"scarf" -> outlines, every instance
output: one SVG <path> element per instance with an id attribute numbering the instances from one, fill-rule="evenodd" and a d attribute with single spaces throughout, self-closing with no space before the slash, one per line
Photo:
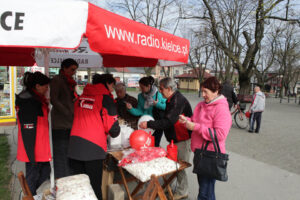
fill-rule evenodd
<path id="1" fill-rule="evenodd" d="M 39 93 L 34 89 L 32 89 L 32 91 L 37 99 L 42 103 L 42 105 L 47 107 L 47 111 L 49 114 L 49 102 L 47 98 L 43 95 L 42 95 Z"/>
<path id="2" fill-rule="evenodd" d="M 157 91 L 158 91 L 156 86 L 153 85 L 148 93 L 142 93 L 142 97 L 143 96 L 145 100 L 144 105 L 144 109 L 148 109 L 149 107 L 153 106 L 153 101 L 154 101 L 153 97 Z"/>
<path id="3" fill-rule="evenodd" d="M 78 98 L 78 95 L 76 91 L 75 92 L 75 87 L 77 84 L 75 80 L 74 81 L 73 77 L 66 74 L 65 73 L 61 68 L 60 73 L 61 74 L 65 77 L 69 88 L 73 94 L 74 96 L 74 98 Z"/>

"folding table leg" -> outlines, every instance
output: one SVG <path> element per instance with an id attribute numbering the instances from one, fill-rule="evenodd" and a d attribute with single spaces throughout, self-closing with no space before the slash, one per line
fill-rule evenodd
<path id="1" fill-rule="evenodd" d="M 154 184 L 155 184 L 158 195 L 161 200 L 167 200 L 167 199 L 161 186 L 156 176 L 152 175 L 153 181 L 154 179 Z"/>
<path id="2" fill-rule="evenodd" d="M 167 183 L 166 188 L 167 186 L 167 190 L 169 194 L 171 199 L 173 199 L 173 194 L 172 190 L 169 183 L 168 185 Z M 163 175 L 163 179 L 166 184 L 167 180 Z M 163 189 L 164 189 L 164 188 L 163 187 Z"/>
<path id="3" fill-rule="evenodd" d="M 138 193 L 138 192 L 142 187 L 144 184 L 143 182 L 139 181 L 138 185 L 136 186 L 134 190 L 131 194 L 131 196 L 133 196 Z"/>
<path id="4" fill-rule="evenodd" d="M 156 176 L 154 175 L 152 175 L 151 178 L 151 180 L 143 196 L 143 200 L 155 200 L 157 196 L 158 196 L 160 200 L 167 200 L 167 199 L 161 186 Z"/>
<path id="5" fill-rule="evenodd" d="M 118 167 L 123 181 L 125 189 L 127 193 L 129 200 L 133 200 L 133 199 L 129 191 L 129 190 L 126 180 L 122 167 Z"/>

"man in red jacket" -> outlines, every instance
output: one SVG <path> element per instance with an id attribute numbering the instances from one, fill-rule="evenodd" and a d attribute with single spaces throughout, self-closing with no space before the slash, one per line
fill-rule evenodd
<path id="1" fill-rule="evenodd" d="M 74 104 L 74 120 L 70 139 L 68 155 L 70 159 L 70 166 L 76 175 L 77 174 L 85 173 L 89 176 L 92 186 L 98 199 L 101 200 L 102 198 L 101 186 L 102 182 L 102 165 L 103 161 L 106 157 L 107 145 L 107 136 L 108 134 L 113 137 L 117 137 L 120 133 L 120 129 L 117 118 L 117 110 L 111 93 L 113 90 L 115 84 L 115 80 L 111 74 L 95 74 L 93 77 L 93 84 L 87 84 L 83 91 L 83 93 Z"/>

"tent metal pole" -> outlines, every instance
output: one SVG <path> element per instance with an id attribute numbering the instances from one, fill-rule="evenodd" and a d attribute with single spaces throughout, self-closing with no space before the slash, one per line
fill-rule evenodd
<path id="1" fill-rule="evenodd" d="M 53 155 L 53 147 L 52 134 L 51 117 L 51 112 L 52 106 L 53 105 L 49 104 L 49 112 L 48 116 L 49 128 L 49 137 L 51 153 L 52 158 L 50 162 L 51 171 L 50 176 L 50 188 L 51 190 L 55 188 L 54 172 Z M 49 63 L 50 59 L 49 54 L 49 50 L 47 49 L 43 49 L 44 59 L 45 74 L 49 77 Z M 50 97 L 50 92 L 48 92 L 47 96 Z"/>

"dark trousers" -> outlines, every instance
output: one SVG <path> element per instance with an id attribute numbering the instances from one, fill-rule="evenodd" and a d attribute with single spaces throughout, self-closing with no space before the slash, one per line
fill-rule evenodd
<path id="1" fill-rule="evenodd" d="M 35 195 L 36 195 L 36 191 L 43 182 L 50 178 L 50 163 L 48 162 L 38 162 L 34 163 L 26 162 L 25 166 L 26 174 L 26 180 L 32 194 Z"/>
<path id="2" fill-rule="evenodd" d="M 250 120 L 250 131 L 253 131 L 254 129 L 254 124 L 256 121 L 256 125 L 255 132 L 257 132 L 258 133 L 260 129 L 262 114 L 262 112 L 254 112 L 256 113 L 251 113 Z"/>
<path id="3" fill-rule="evenodd" d="M 201 176 L 197 174 L 197 176 L 199 187 L 199 193 L 197 199 L 198 200 L 215 200 L 215 184 L 216 180 L 214 179 L 209 178 Z"/>
<path id="4" fill-rule="evenodd" d="M 70 159 L 70 165 L 74 174 L 86 174 L 88 175 L 93 189 L 98 199 L 98 200 L 102 200 L 102 192 L 101 188 L 102 184 L 102 174 L 103 164 L 103 160 L 82 161 L 72 159 Z"/>
<path id="5" fill-rule="evenodd" d="M 55 179 L 60 178 L 68 176 L 72 174 L 69 163 L 69 158 L 67 157 L 70 134 L 70 130 L 52 130 L 53 148 L 53 153 L 54 169 Z"/>
<path id="6" fill-rule="evenodd" d="M 160 146 L 160 142 L 163 134 L 163 131 L 161 130 L 155 130 L 153 134 L 153 135 L 155 139 L 155 147 L 159 147 Z"/>

